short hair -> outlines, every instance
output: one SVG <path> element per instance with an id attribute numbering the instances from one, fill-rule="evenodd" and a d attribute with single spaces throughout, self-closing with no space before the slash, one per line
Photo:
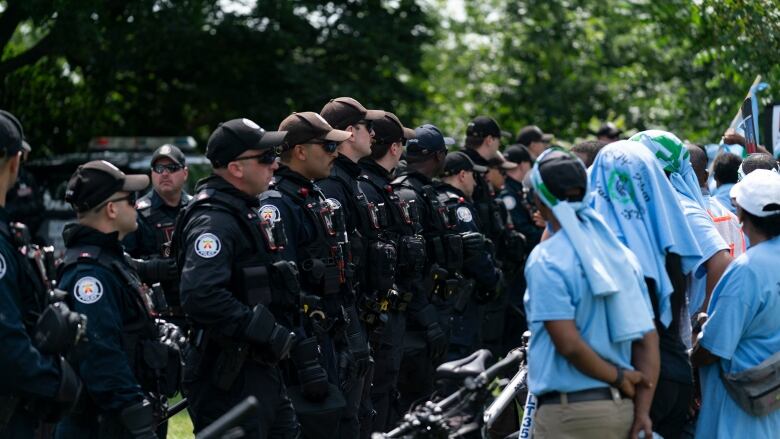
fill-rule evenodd
<path id="1" fill-rule="evenodd" d="M 713 176 L 716 181 L 721 184 L 733 184 L 738 182 L 738 173 L 740 165 L 742 161 L 740 157 L 732 153 L 725 152 L 718 155 L 713 162 Z"/>
<path id="2" fill-rule="evenodd" d="M 748 156 L 742 163 L 742 169 L 744 174 L 746 175 L 757 169 L 778 170 L 778 163 L 770 154 L 762 153 L 755 153 Z"/>
<path id="3" fill-rule="evenodd" d="M 487 136 L 481 137 L 471 136 L 467 136 L 465 140 L 464 147 L 470 149 L 474 149 L 478 148 L 483 144 L 484 140 Z"/>
<path id="4" fill-rule="evenodd" d="M 586 167 L 590 167 L 594 161 L 599 151 L 605 146 L 609 143 L 601 140 L 588 140 L 576 144 L 571 148 L 571 152 L 583 154 L 586 158 L 585 163 Z"/>
<path id="5" fill-rule="evenodd" d="M 690 161 L 692 166 L 696 172 L 700 172 L 706 170 L 708 162 L 706 151 L 703 147 L 697 144 L 690 143 L 686 143 L 686 147 L 690 154 Z"/>
<path id="6" fill-rule="evenodd" d="M 758 217 L 743 209 L 743 213 L 750 221 L 753 226 L 760 232 L 765 235 L 770 239 L 780 235 L 780 214 L 777 214 L 764 217 Z"/>

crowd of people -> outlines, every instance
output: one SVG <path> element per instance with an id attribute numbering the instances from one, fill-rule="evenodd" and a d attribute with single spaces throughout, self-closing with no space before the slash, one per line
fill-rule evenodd
<path id="1" fill-rule="evenodd" d="M 625 139 L 613 124 L 604 124 L 593 139 L 563 150 L 537 126 L 524 127 L 510 146 L 496 119 L 481 115 L 469 123 L 461 146 L 432 123 L 409 129 L 390 111 L 368 109 L 351 97 L 337 97 L 318 112 L 293 112 L 272 132 L 245 118 L 226 121 L 213 130 L 205 149 L 214 170 L 189 194 L 183 189 L 189 173 L 185 155 L 174 145 L 161 145 L 153 154 L 148 175 L 128 175 L 106 160 L 81 164 L 67 183 L 66 197 L 78 218 L 64 229 L 65 255 L 54 264 L 5 207 L 29 150 L 20 121 L 9 112 L 0 112 L 0 316 L 0 372 L 0 436 L 14 438 L 163 438 L 167 434 L 168 399 L 181 392 L 197 433 L 249 396 L 259 400 L 258 414 L 241 421 L 245 438 L 361 438 L 392 429 L 408 408 L 434 393 L 436 366 L 487 347 L 497 359 L 519 345 L 523 331 L 530 330 L 528 388 L 538 399 L 533 435 L 538 438 L 732 437 L 772 438 L 780 432 L 780 356 L 780 272 L 773 270 L 780 247 L 780 166 L 769 153 L 740 156 L 723 151 L 710 164 L 705 150 L 666 131 L 647 130 Z"/>

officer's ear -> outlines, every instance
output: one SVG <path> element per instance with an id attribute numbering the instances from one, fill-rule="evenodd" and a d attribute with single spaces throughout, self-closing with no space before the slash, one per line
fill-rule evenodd
<path id="1" fill-rule="evenodd" d="M 227 164 L 226 169 L 230 175 L 234 177 L 239 179 L 243 178 L 243 167 L 242 162 L 238 161 L 232 161 Z"/>
<path id="2" fill-rule="evenodd" d="M 187 166 L 184 166 L 182 170 L 184 179 L 186 180 L 188 177 L 188 171 L 189 171 Z"/>

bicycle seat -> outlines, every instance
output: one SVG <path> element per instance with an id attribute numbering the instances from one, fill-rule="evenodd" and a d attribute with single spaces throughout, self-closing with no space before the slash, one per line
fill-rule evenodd
<path id="1" fill-rule="evenodd" d="M 468 377 L 474 377 L 485 371 L 487 362 L 492 359 L 492 355 L 490 351 L 486 349 L 482 349 L 473 353 L 466 357 L 456 360 L 444 363 L 437 367 L 436 371 L 438 378 L 443 378 L 464 379 Z"/>

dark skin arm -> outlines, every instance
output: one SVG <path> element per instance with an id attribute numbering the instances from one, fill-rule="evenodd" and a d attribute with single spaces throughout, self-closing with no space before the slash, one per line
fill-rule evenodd
<path id="1" fill-rule="evenodd" d="M 618 372 L 616 366 L 604 360 L 595 352 L 590 347 L 582 338 L 573 320 L 554 320 L 544 322 L 545 328 L 549 333 L 557 351 L 576 367 L 580 371 L 586 375 L 609 384 L 613 383 L 617 378 Z M 625 370 L 623 379 L 618 387 L 627 397 L 634 398 L 637 386 L 646 386 L 650 385 L 642 372 L 638 371 Z"/>
<path id="2" fill-rule="evenodd" d="M 732 258 L 727 250 L 721 250 L 708 259 L 705 264 L 707 272 L 706 287 L 706 295 L 700 312 L 706 312 L 713 291 L 717 283 L 720 279 L 728 266 L 731 262 Z"/>
<path id="3" fill-rule="evenodd" d="M 696 368 L 709 365 L 714 363 L 721 358 L 717 356 L 708 351 L 707 349 L 700 345 L 700 333 L 699 335 L 694 343 L 694 345 L 691 354 L 691 360 L 693 367 L 697 367 Z"/>
<path id="4" fill-rule="evenodd" d="M 659 341 L 657 332 L 653 331 L 644 335 L 642 339 L 634 342 L 632 345 L 632 365 L 645 376 L 647 384 L 636 388 L 636 395 L 634 399 L 634 420 L 629 437 L 633 439 L 637 437 L 639 432 L 644 430 L 646 437 L 652 437 L 652 423 L 649 415 L 660 370 L 660 358 Z"/>

